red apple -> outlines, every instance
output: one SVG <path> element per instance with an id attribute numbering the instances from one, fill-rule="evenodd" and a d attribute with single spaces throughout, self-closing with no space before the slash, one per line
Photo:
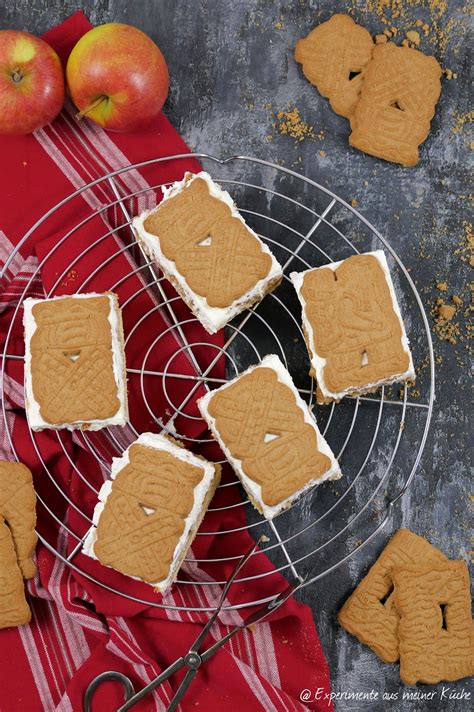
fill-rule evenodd
<path id="1" fill-rule="evenodd" d="M 72 98 L 79 111 L 78 117 L 86 116 L 110 131 L 132 131 L 145 127 L 160 111 L 168 95 L 169 77 L 166 62 L 157 45 L 144 33 L 133 26 L 117 23 L 109 23 L 92 29 L 81 38 L 71 52 L 66 69 L 67 84 Z"/>
<path id="2" fill-rule="evenodd" d="M 0 134 L 28 134 L 40 128 L 54 119 L 63 107 L 65 93 L 63 72 L 60 61 L 55 51 L 43 40 L 25 32 L 12 30 L 0 30 Z"/>

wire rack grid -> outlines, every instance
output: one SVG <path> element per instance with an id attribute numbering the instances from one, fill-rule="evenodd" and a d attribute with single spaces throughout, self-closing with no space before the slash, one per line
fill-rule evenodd
<path id="1" fill-rule="evenodd" d="M 243 528 L 266 539 L 265 553 L 272 559 L 275 569 L 250 576 L 240 576 L 239 582 L 289 572 L 305 586 L 323 578 L 348 561 L 380 532 L 414 477 L 426 443 L 434 401 L 434 359 L 427 316 L 410 274 L 386 240 L 357 210 L 322 185 L 287 168 L 258 158 L 235 156 L 224 160 L 201 152 L 160 157 L 105 173 L 56 204 L 27 232 L 7 262 L 0 277 L 4 276 L 17 251 L 40 230 L 47 232 L 48 223 L 65 213 L 67 229 L 62 231 L 27 282 L 15 306 L 1 356 L 1 392 L 4 396 L 9 361 L 24 358 L 9 351 L 15 320 L 21 320 L 23 302 L 36 278 L 52 258 L 66 250 L 82 228 L 98 231 L 93 238 L 59 274 L 45 296 L 52 297 L 78 260 L 98 254 L 100 247 L 113 240 L 113 249 L 71 293 L 87 292 L 89 283 L 99 274 L 105 288 L 114 292 L 139 276 L 142 282 L 121 304 L 124 317 L 140 292 L 152 293 L 153 303 L 126 332 L 125 351 L 144 334 L 144 322 L 157 311 L 165 317 L 167 327 L 158 334 L 149 333 L 141 363 L 127 363 L 128 377 L 138 379 L 143 406 L 158 429 L 176 434 L 176 424 L 200 419 L 192 405 L 199 389 L 216 387 L 268 354 L 277 353 L 292 373 L 300 393 L 314 410 L 321 429 L 340 461 L 343 479 L 309 491 L 291 508 L 269 522 L 258 515 L 243 495 L 237 503 L 209 509 L 226 515 L 226 510 L 245 507 L 245 525 L 207 531 L 205 518 L 197 537 L 231 537 Z M 153 264 L 142 254 L 132 234 L 131 217 L 144 197 L 156 198 L 161 182 L 130 191 L 120 179 L 128 172 L 183 160 L 196 158 L 236 200 L 241 213 L 273 251 L 284 268 L 284 283 L 274 292 L 235 319 L 226 330 L 223 347 L 209 342 L 204 333 L 200 341 L 189 341 L 189 325 L 197 327 L 193 315 L 178 316 L 179 296 L 170 296 Z M 388 257 L 414 349 L 415 364 L 425 364 L 417 399 L 409 399 L 407 387 L 342 400 L 341 404 L 319 407 L 314 404 L 314 381 L 307 375 L 308 365 L 298 306 L 288 275 L 293 269 L 300 270 L 338 260 L 355 253 L 382 247 Z M 213 608 L 205 604 L 197 608 L 170 604 L 150 590 L 149 596 L 137 597 L 128 592 L 126 576 L 117 588 L 101 580 L 100 566 L 91 574 L 81 562 L 80 549 L 91 518 L 57 482 L 53 468 L 47 464 L 36 434 L 29 428 L 30 440 L 49 480 L 54 497 L 39 497 L 47 517 L 77 543 L 67 556 L 39 525 L 38 534 L 43 544 L 76 571 L 105 589 L 140 603 L 173 609 L 209 611 Z M 125 437 L 119 428 L 107 428 L 96 433 L 78 432 L 81 444 L 108 473 L 113 455 L 118 456 L 139 433 L 131 421 Z M 149 358 L 171 332 L 179 344 L 160 370 L 148 366 Z M 98 189 L 102 193 L 99 205 L 92 206 L 86 216 L 75 222 L 70 213 L 75 201 Z M 130 270 L 117 281 L 107 282 L 107 265 L 118 255 L 128 255 Z M 85 521 L 81 531 L 77 531 L 57 512 L 57 495 Z M 96 497 L 98 489 L 71 458 L 61 432 L 54 433 L 73 470 Z M 154 411 L 152 394 L 158 378 L 168 405 L 167 417 Z M 2 411 L 6 434 L 13 453 L 19 457 L 2 396 Z M 210 442 L 210 435 L 191 437 L 177 434 L 190 448 Z M 231 556 L 208 559 L 192 559 L 193 563 L 208 564 L 237 560 L 242 552 Z M 179 353 L 185 355 L 193 371 L 179 372 L 173 366 Z M 176 403 L 173 386 L 179 381 L 189 385 L 186 396 Z M 224 357 L 226 361 L 226 379 L 213 377 L 214 366 Z M 264 603 L 272 599 L 267 596 L 228 609 Z M 222 483 L 221 488 L 238 487 L 237 480 Z M 209 355 L 203 368 L 199 355 L 204 349 Z M 180 577 L 177 584 L 188 585 L 190 580 Z"/>

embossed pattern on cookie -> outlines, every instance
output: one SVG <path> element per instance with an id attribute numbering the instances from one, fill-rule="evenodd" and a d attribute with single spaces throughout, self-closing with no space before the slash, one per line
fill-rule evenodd
<path id="1" fill-rule="evenodd" d="M 359 100 L 351 117 L 351 133 L 349 139 L 350 145 L 372 155 L 407 166 L 415 166 L 419 158 L 418 146 L 428 137 L 430 125 L 441 90 L 441 68 L 434 57 L 425 55 L 418 50 L 406 47 L 398 47 L 391 42 L 375 46 L 371 60 L 363 71 L 363 81 Z"/>
<path id="2" fill-rule="evenodd" d="M 222 190 L 206 172 L 193 175 L 188 173 L 183 180 L 164 190 L 164 198 L 157 208 L 134 219 L 133 223 L 138 240 L 147 254 L 154 259 L 192 311 L 210 333 L 214 333 L 241 311 L 262 298 L 279 284 L 282 278 L 281 267 L 258 235 L 247 226 L 228 193 Z"/>
<path id="3" fill-rule="evenodd" d="M 194 455 L 169 438 L 145 432 L 126 451 L 123 457 L 114 459 L 112 479 L 104 484 L 99 495 L 99 502 L 94 513 L 94 528 L 85 542 L 85 553 L 97 558 L 102 564 L 151 584 L 159 590 L 164 590 L 172 581 L 197 529 L 220 478 L 220 467 Z"/>
<path id="4" fill-rule="evenodd" d="M 348 394 L 361 394 L 375 389 L 382 384 L 404 381 L 415 376 L 407 339 L 385 257 L 382 251 L 352 256 L 344 261 L 290 275 L 302 305 L 303 328 L 305 333 L 311 364 L 310 374 L 317 378 L 319 403 L 338 400 Z"/>
<path id="5" fill-rule="evenodd" d="M 167 202 L 145 221 L 145 229 L 159 236 L 164 256 L 176 263 L 177 268 L 187 281 L 191 289 L 206 299 L 210 307 L 225 308 L 267 275 L 271 265 L 271 257 L 262 251 L 259 242 L 240 220 L 233 216 L 228 205 L 210 194 L 206 181 L 197 177 L 185 190 Z"/>
<path id="6" fill-rule="evenodd" d="M 395 585 L 395 605 L 400 618 L 398 629 L 400 654 L 400 677 L 406 684 L 413 685 L 419 682 L 434 684 L 444 680 L 454 681 L 474 674 L 474 626 L 472 621 L 469 571 L 464 561 L 444 561 L 431 566 L 423 562 L 417 565 L 394 568 L 392 574 Z"/>
<path id="7" fill-rule="evenodd" d="M 202 469 L 179 460 L 169 453 L 157 451 L 138 445 L 132 445 L 129 450 L 129 464 L 117 475 L 97 528 L 97 540 L 93 549 L 101 562 L 126 574 L 136 576 L 150 583 L 166 578 L 176 545 L 184 530 L 184 520 L 193 507 L 193 491 L 203 477 Z"/>
<path id="8" fill-rule="evenodd" d="M 26 405 L 31 426 L 36 429 L 43 427 L 101 427 L 108 424 L 123 424 L 126 420 L 125 360 L 123 350 L 123 335 L 120 312 L 116 296 L 110 293 L 102 295 L 81 295 L 41 300 L 25 300 L 26 385 Z"/>
<path id="9" fill-rule="evenodd" d="M 334 457 L 318 430 L 306 404 L 301 401 L 288 373 L 276 356 L 268 356 L 256 367 L 241 375 L 228 384 L 202 398 L 198 403 L 200 410 L 243 483 L 254 505 L 267 516 L 271 516 L 290 504 L 302 491 L 324 479 L 335 479 L 341 475 Z"/>
<path id="10" fill-rule="evenodd" d="M 399 641 L 398 630 L 399 618 L 394 602 L 394 585 L 391 573 L 396 567 L 413 564 L 421 565 L 425 563 L 435 565 L 446 561 L 446 557 L 425 539 L 406 529 L 399 529 L 389 542 L 377 560 L 339 611 L 338 620 L 342 627 L 370 647 L 384 662 L 396 662 L 399 658 Z"/>
<path id="11" fill-rule="evenodd" d="M 33 577 L 36 569 L 32 556 L 37 540 L 35 531 L 36 519 L 36 497 L 33 486 L 31 472 L 23 464 L 0 461 L 0 628 L 22 625 L 30 621 L 31 613 L 25 597 L 23 578 L 29 579 Z"/>
<path id="12" fill-rule="evenodd" d="M 374 46 L 370 33 L 364 28 L 356 24 L 350 16 L 342 14 L 335 14 L 327 21 L 314 28 L 306 37 L 298 40 L 295 50 L 295 60 L 301 64 L 306 77 L 319 91 L 325 97 L 329 98 L 332 109 L 341 116 L 350 117 L 359 98 L 363 79 L 361 72 L 370 60 Z"/>

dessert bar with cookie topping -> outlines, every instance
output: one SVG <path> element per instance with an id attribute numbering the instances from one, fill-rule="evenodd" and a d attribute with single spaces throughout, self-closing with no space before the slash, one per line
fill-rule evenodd
<path id="1" fill-rule="evenodd" d="M 84 429 L 97 430 L 108 425 L 124 425 L 128 418 L 124 340 L 121 314 L 116 294 L 109 292 L 102 294 L 92 293 L 57 297 L 49 299 L 26 299 L 24 303 L 25 369 L 25 406 L 29 424 L 33 430 L 52 429 Z"/>
<path id="2" fill-rule="evenodd" d="M 205 171 L 196 174 L 186 173 L 184 179 L 163 190 L 163 199 L 157 208 L 143 213 L 133 220 L 136 238 L 146 253 L 158 266 L 208 332 L 215 333 L 246 308 L 259 301 L 282 281 L 282 268 L 268 248 L 242 218 L 229 194 L 218 186 Z"/>
<path id="3" fill-rule="evenodd" d="M 113 458 L 111 478 L 102 485 L 93 516 L 93 525 L 84 542 L 83 553 L 120 572 L 150 584 L 159 592 L 165 591 L 174 581 L 220 480 L 221 467 L 193 454 L 172 437 L 144 432 L 119 458 Z"/>
<path id="4" fill-rule="evenodd" d="M 326 480 L 341 478 L 341 472 L 336 459 L 320 432 L 308 405 L 301 398 L 288 372 L 276 354 L 264 357 L 259 365 L 250 368 L 225 385 L 207 394 L 198 401 L 198 406 L 203 417 L 241 481 L 252 503 L 261 514 L 270 519 L 291 505 L 300 496 L 310 488 Z"/>
<path id="5" fill-rule="evenodd" d="M 290 275 L 302 307 L 302 324 L 311 363 L 310 373 L 317 381 L 317 403 L 337 401 L 347 395 L 359 395 L 373 391 L 382 385 L 413 380 L 415 375 L 409 344 L 384 252 L 380 250 L 362 254 L 354 255 L 342 261 Z"/>

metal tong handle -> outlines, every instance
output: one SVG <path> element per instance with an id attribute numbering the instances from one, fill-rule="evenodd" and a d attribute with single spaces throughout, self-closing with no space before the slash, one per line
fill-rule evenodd
<path id="1" fill-rule="evenodd" d="M 260 538 L 247 552 L 239 561 L 231 576 L 227 581 L 222 591 L 218 606 L 207 622 L 191 647 L 188 654 L 180 658 L 161 673 L 144 688 L 137 693 L 132 697 L 128 698 L 126 702 L 117 712 L 125 712 L 132 706 L 167 679 L 179 669 L 185 665 L 189 668 L 185 676 L 181 682 L 167 709 L 167 712 L 173 712 L 179 703 L 184 694 L 197 673 L 203 659 L 198 653 L 198 651 L 221 610 L 228 592 L 236 577 L 253 554 L 260 542 Z"/>
<path id="2" fill-rule="evenodd" d="M 126 702 L 131 699 L 135 692 L 133 685 L 130 679 L 122 673 L 114 671 L 105 671 L 94 678 L 87 688 L 83 699 L 84 712 L 91 712 L 91 706 L 92 698 L 96 689 L 104 682 L 109 681 L 118 681 L 121 685 L 124 691 L 124 698 Z"/>
<path id="3" fill-rule="evenodd" d="M 299 581 L 296 587 L 290 584 L 272 599 L 244 619 L 243 623 L 235 627 L 213 645 L 200 655 L 198 651 L 213 624 L 217 618 L 225 601 L 227 594 L 235 579 L 255 551 L 261 541 L 260 538 L 238 562 L 232 574 L 223 588 L 218 605 L 198 636 L 186 655 L 179 658 L 140 691 L 136 693 L 129 678 L 120 673 L 111 671 L 105 672 L 97 676 L 89 685 L 84 696 L 84 712 L 91 712 L 91 699 L 98 686 L 103 682 L 110 680 L 118 680 L 124 689 L 125 702 L 116 712 L 125 712 L 184 666 L 188 666 L 188 670 L 170 702 L 166 712 L 174 712 L 179 703 L 198 671 L 199 667 L 221 648 L 227 641 L 239 632 L 262 620 L 280 607 L 300 588 L 305 584 L 306 577 Z"/>
<path id="4" fill-rule="evenodd" d="M 130 679 L 121 673 L 109 671 L 100 674 L 89 684 L 84 697 L 84 712 L 91 712 L 91 703 L 93 695 L 98 686 L 106 681 L 118 681 L 124 689 L 125 702 L 116 712 L 126 712 L 136 703 L 147 695 L 178 670 L 186 664 L 189 668 L 172 699 L 168 708 L 168 712 L 173 712 L 196 674 L 203 658 L 197 652 L 221 610 L 228 592 L 236 577 L 253 554 L 261 540 L 259 539 L 239 561 L 232 574 L 223 588 L 217 608 L 207 622 L 190 649 L 188 654 L 179 658 L 171 665 L 163 671 L 145 687 L 136 693 Z"/>
<path id="5" fill-rule="evenodd" d="M 174 712 L 181 699 L 196 675 L 201 664 L 204 660 L 204 655 L 199 655 L 198 651 L 209 631 L 219 614 L 225 601 L 228 592 L 236 577 L 254 553 L 257 547 L 262 542 L 260 537 L 239 561 L 232 574 L 222 590 L 218 606 L 191 647 L 189 653 L 184 659 L 189 668 L 185 676 L 181 682 L 167 709 L 167 712 Z M 196 665 L 188 664 L 191 660 L 191 664 L 196 658 Z"/>
<path id="6" fill-rule="evenodd" d="M 185 657 L 180 657 L 173 664 L 163 671 L 147 685 L 139 691 L 126 699 L 125 704 L 120 707 L 116 712 L 125 712 L 146 696 L 151 692 L 169 677 L 182 667 L 185 663 Z M 168 710 L 172 709 L 168 706 Z"/>

